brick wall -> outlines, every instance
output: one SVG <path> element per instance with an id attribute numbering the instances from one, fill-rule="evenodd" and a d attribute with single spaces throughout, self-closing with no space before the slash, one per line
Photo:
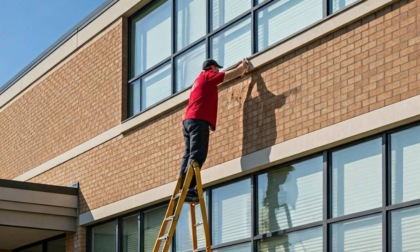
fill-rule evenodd
<path id="1" fill-rule="evenodd" d="M 220 88 L 218 128 L 211 136 L 209 154 L 204 169 L 317 130 L 420 94 L 419 47 L 420 38 L 418 29 L 420 0 L 399 2 L 322 38 L 256 70 L 251 75 L 225 84 Z M 121 95 L 124 91 L 125 81 L 121 81 L 121 62 L 125 49 L 121 47 L 123 24 L 109 31 L 97 41 L 80 51 L 78 55 L 61 67 L 46 80 L 0 114 L 2 126 L 6 120 L 11 123 L 1 137 L 8 140 L 2 143 L 14 148 L 1 149 L 0 157 L 7 155 L 13 157 L 2 161 L 1 167 L 6 167 L 3 177 L 12 178 L 27 169 L 45 161 L 119 123 L 124 112 L 121 108 Z M 81 213 L 88 211 L 172 181 L 176 179 L 183 150 L 181 119 L 185 106 L 183 104 L 139 126 L 126 134 L 117 137 L 32 179 L 31 182 L 48 183 L 67 185 L 79 180 L 81 193 L 80 202 Z M 89 68 L 81 68 L 80 62 L 91 56 L 95 61 L 82 63 L 91 64 Z M 53 77 L 62 79 L 61 83 L 71 83 L 71 87 L 53 81 Z M 71 73 L 79 77 L 76 81 L 67 79 Z M 52 96 L 58 99 L 46 99 Z"/>
<path id="2" fill-rule="evenodd" d="M 1 141 L 0 154 L 0 178 L 11 179 L 39 165 L 88 140 L 121 122 L 122 63 L 122 22 L 120 21 L 95 40 L 78 50 L 75 55 L 58 66 L 35 86 L 12 103 L 0 113 L 0 123 L 1 127 L 0 136 Z"/>
<path id="3" fill-rule="evenodd" d="M 220 88 L 219 122 L 217 131 L 211 134 L 209 156 L 204 168 L 209 167 L 302 135 L 420 94 L 419 73 L 419 37 L 417 28 L 419 3 L 419 1 L 401 1 L 321 39 L 295 51 L 255 71 L 252 75 L 226 84 Z M 181 131 L 181 117 L 186 105 L 181 105 L 145 123 L 128 133 L 120 136 L 31 180 L 35 182 L 47 183 L 51 181 L 55 183 L 67 185 L 75 181 L 80 181 L 82 197 L 81 212 L 88 211 L 166 183 L 176 179 L 183 150 L 183 141 Z"/>

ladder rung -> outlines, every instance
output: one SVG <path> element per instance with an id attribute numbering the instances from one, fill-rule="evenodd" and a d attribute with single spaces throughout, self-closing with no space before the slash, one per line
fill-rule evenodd
<path id="1" fill-rule="evenodd" d="M 203 222 L 199 222 L 195 224 L 195 226 L 199 226 L 203 224 Z"/>
<path id="2" fill-rule="evenodd" d="M 168 217 L 164 220 L 167 221 L 172 221 L 173 220 L 175 216 L 173 215 L 172 215 Z"/>
<path id="3" fill-rule="evenodd" d="M 181 192 L 177 193 L 177 194 L 173 196 L 173 199 L 176 199 L 180 197 L 181 196 Z"/>
<path id="4" fill-rule="evenodd" d="M 164 240 L 168 238 L 168 234 L 166 234 L 158 238 L 160 240 Z"/>

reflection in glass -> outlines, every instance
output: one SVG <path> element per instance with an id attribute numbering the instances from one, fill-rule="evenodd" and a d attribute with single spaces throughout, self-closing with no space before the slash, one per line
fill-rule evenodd
<path id="1" fill-rule="evenodd" d="M 417 199 L 420 199 L 420 131 L 420 126 L 419 126 L 395 133 L 391 135 L 391 164 L 392 172 L 391 170 L 392 184 L 392 203 L 395 204 Z"/>
<path id="2" fill-rule="evenodd" d="M 41 244 L 39 245 L 33 246 L 22 250 L 18 250 L 18 252 L 43 252 L 43 245 Z"/>
<path id="3" fill-rule="evenodd" d="M 129 96 L 128 98 L 129 100 L 128 105 L 129 103 L 128 110 L 128 115 L 131 116 L 139 113 L 141 109 L 140 106 L 140 80 L 138 80 L 130 84 L 129 85 Z"/>
<path id="4" fill-rule="evenodd" d="M 274 1 L 257 12 L 257 21 L 258 37 L 257 41 L 258 45 L 258 52 L 289 36 L 314 23 L 323 18 L 323 0 L 300 1 L 290 0 L 284 0 L 280 1 Z"/>
<path id="5" fill-rule="evenodd" d="M 333 217 L 341 216 L 382 206 L 382 139 L 376 139 L 340 150 L 336 151 L 332 153 L 332 189 Z"/>
<path id="6" fill-rule="evenodd" d="M 144 251 L 153 251 L 153 248 L 159 232 L 163 219 L 165 215 L 167 206 L 163 206 L 146 212 L 144 214 Z M 168 229 L 169 224 L 166 228 Z"/>
<path id="7" fill-rule="evenodd" d="M 212 191 L 212 237 L 213 245 L 224 243 L 244 238 L 251 238 L 251 182 L 249 178 L 241 181 L 217 188 Z"/>
<path id="8" fill-rule="evenodd" d="M 177 50 L 182 49 L 206 34 L 206 0 L 176 0 L 176 16 Z"/>
<path id="9" fill-rule="evenodd" d="M 340 10 L 345 8 L 347 6 L 359 0 L 329 0 L 331 1 L 330 6 L 330 13 L 333 13 Z"/>
<path id="10" fill-rule="evenodd" d="M 137 76 L 143 72 L 171 55 L 171 1 L 165 0 L 161 0 L 151 8 L 143 12 L 132 21 L 132 36 L 131 47 L 130 78 Z"/>
<path id="11" fill-rule="evenodd" d="M 65 237 L 50 241 L 47 244 L 47 252 L 66 252 L 66 239 Z"/>
<path id="12" fill-rule="evenodd" d="M 371 252 L 382 251 L 382 216 L 380 215 L 370 216 L 370 217 L 333 224 L 331 228 L 332 251 L 337 252 L 348 251 L 367 252 Z"/>
<path id="13" fill-rule="evenodd" d="M 323 163 L 322 156 L 305 161 L 264 174 L 258 176 L 258 222 L 259 226 L 258 230 L 259 234 L 285 229 L 313 222 L 322 220 L 322 188 L 323 190 L 322 175 Z"/>
<path id="14" fill-rule="evenodd" d="M 117 223 L 116 221 L 112 221 L 92 228 L 92 251 L 95 252 L 115 252 L 116 250 L 116 241 L 117 237 L 116 235 Z"/>
<path id="15" fill-rule="evenodd" d="M 138 215 L 134 215 L 123 219 L 122 222 L 122 244 L 123 252 L 138 252 L 139 240 L 138 219 Z"/>
<path id="16" fill-rule="evenodd" d="M 238 16 L 251 8 L 252 4 L 252 0 L 212 0 L 211 3 L 212 23 L 211 21 L 212 30 L 214 30 L 228 22 L 232 20 Z"/>
<path id="17" fill-rule="evenodd" d="M 142 110 L 143 110 L 170 96 L 172 94 L 171 79 L 171 66 L 172 65 L 168 64 L 148 74 L 143 78 L 141 88 L 141 106 Z"/>
<path id="18" fill-rule="evenodd" d="M 270 252 L 274 251 L 279 252 L 307 252 L 312 251 L 316 252 L 323 251 L 322 227 L 316 227 L 318 228 L 313 228 L 295 232 L 259 241 L 258 246 L 258 252 Z"/>
<path id="19" fill-rule="evenodd" d="M 181 91 L 191 86 L 201 71 L 203 62 L 206 58 L 205 47 L 204 43 L 193 48 L 180 56 L 176 60 L 176 92 Z"/>
<path id="20" fill-rule="evenodd" d="M 407 209 L 393 211 L 391 214 L 392 224 L 391 231 L 392 229 L 392 239 L 391 246 L 393 252 L 408 251 L 417 251 L 420 247 L 420 207 L 416 206 L 416 207 L 407 208 Z"/>
<path id="21" fill-rule="evenodd" d="M 211 251 L 216 252 L 252 252 L 251 243 L 244 243 L 242 244 L 236 245 L 222 248 L 218 249 L 214 249 Z"/>
<path id="22" fill-rule="evenodd" d="M 243 58 L 252 54 L 251 41 L 251 18 L 246 18 L 246 19 L 225 30 L 221 31 L 211 38 L 211 57 L 215 59 L 220 64 L 226 68 L 235 64 Z"/>
<path id="23" fill-rule="evenodd" d="M 190 213 L 191 213 L 189 204 L 184 204 L 176 227 L 176 252 L 187 251 L 192 251 L 192 236 L 191 217 Z M 196 227 L 197 233 L 197 240 L 198 248 L 205 248 L 205 241 L 203 225 L 199 225 Z M 202 223 L 202 217 L 200 207 L 200 205 L 195 205 L 196 223 Z M 207 209 L 208 204 L 208 200 L 206 190 L 204 193 L 204 197 Z M 208 209 L 206 214 L 208 215 Z"/>

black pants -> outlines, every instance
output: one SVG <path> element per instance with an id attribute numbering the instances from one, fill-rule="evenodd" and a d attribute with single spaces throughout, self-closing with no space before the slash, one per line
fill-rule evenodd
<path id="1" fill-rule="evenodd" d="M 183 121 L 183 132 L 185 144 L 185 148 L 181 166 L 180 171 L 180 175 L 185 177 L 190 164 L 192 159 L 197 162 L 201 168 L 206 159 L 208 151 L 209 135 L 209 123 L 206 121 L 195 119 L 188 119 Z M 190 188 L 195 188 L 196 184 L 195 176 L 194 176 L 189 187 Z"/>

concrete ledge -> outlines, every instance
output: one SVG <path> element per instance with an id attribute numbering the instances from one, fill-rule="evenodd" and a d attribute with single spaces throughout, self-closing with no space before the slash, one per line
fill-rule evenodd
<path id="1" fill-rule="evenodd" d="M 203 185 L 208 186 L 234 178 L 240 177 L 244 175 L 261 169 L 324 150 L 396 127 L 420 120 L 420 95 L 400 102 L 353 118 L 307 134 L 236 159 L 205 169 L 202 173 Z M 79 225 L 88 225 L 105 219 L 167 200 L 173 192 L 175 181 L 167 184 L 113 203 L 84 213 L 79 216 Z"/>

